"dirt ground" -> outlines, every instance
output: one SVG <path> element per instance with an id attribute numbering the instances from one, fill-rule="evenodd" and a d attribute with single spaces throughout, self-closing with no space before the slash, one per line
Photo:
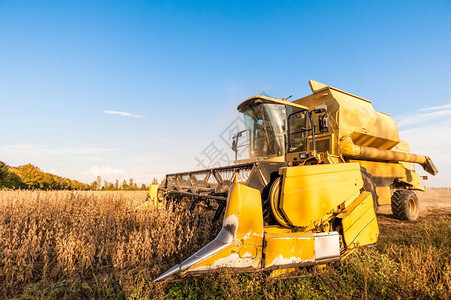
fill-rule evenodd
<path id="1" fill-rule="evenodd" d="M 429 188 L 425 192 L 417 191 L 416 193 L 418 197 L 420 204 L 420 216 L 429 214 L 436 210 L 445 211 L 451 212 L 451 189 L 438 189 Z M 390 205 L 380 206 L 379 209 L 378 214 L 382 215 L 391 216 L 391 209 Z"/>

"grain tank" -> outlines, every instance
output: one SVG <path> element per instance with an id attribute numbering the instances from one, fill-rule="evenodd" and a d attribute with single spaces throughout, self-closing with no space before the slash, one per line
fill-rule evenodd
<path id="1" fill-rule="evenodd" d="M 361 167 L 366 187 L 372 192 L 376 208 L 380 205 L 392 204 L 393 213 L 397 218 L 413 220 L 417 218 L 419 212 L 418 201 L 412 190 L 424 191 L 425 187 L 420 184 L 420 176 L 415 172 L 412 163 L 420 164 L 429 174 L 436 175 L 438 171 L 428 156 L 411 154 L 408 144 L 400 139 L 397 125 L 394 119 L 388 114 L 375 111 L 370 100 L 365 99 L 312 80 L 309 82 L 313 94 L 296 100 L 293 102 L 306 106 L 312 113 L 312 123 L 306 125 L 314 129 L 315 135 L 308 133 L 308 142 L 300 148 L 293 142 L 300 133 L 295 134 L 288 132 L 287 140 L 290 145 L 287 149 L 286 160 L 299 165 L 303 160 L 298 156 L 304 156 L 313 153 L 319 163 L 358 162 Z M 288 109 L 287 117 L 289 129 L 296 125 L 296 120 L 293 115 L 297 110 Z M 399 203 L 401 194 L 403 199 L 408 198 L 407 203 Z"/>

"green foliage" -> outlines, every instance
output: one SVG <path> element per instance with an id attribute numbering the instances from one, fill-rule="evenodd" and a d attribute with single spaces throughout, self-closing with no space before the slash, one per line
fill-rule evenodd
<path id="1" fill-rule="evenodd" d="M 126 181 L 127 180 L 123 180 L 123 182 L 121 188 L 124 190 L 128 190 L 129 186 Z"/>
<path id="2" fill-rule="evenodd" d="M 44 172 L 38 167 L 32 164 L 28 164 L 17 167 L 11 167 L 0 161 L 0 188 L 13 189 L 30 189 L 53 190 L 147 190 L 147 186 L 143 183 L 140 188 L 131 177 L 128 184 L 126 180 L 123 181 L 122 186 L 119 186 L 119 180 L 116 179 L 115 183 L 108 182 L 107 180 L 102 181 L 101 176 L 97 176 L 96 180 L 89 184 L 87 184 L 55 175 L 50 173 Z"/>
<path id="3" fill-rule="evenodd" d="M 119 180 L 117 179 L 116 178 L 115 183 L 109 182 L 105 179 L 102 186 L 98 186 L 98 180 L 93 182 L 90 186 L 91 191 L 92 190 L 98 190 L 96 189 L 105 190 L 127 190 L 134 191 L 143 190 L 147 190 L 147 186 L 143 183 L 140 188 L 137 184 L 138 183 L 134 183 L 132 178 L 130 179 L 128 184 L 126 180 L 123 180 L 122 185 L 119 185 Z M 100 176 L 97 177 L 100 178 Z"/>
<path id="4" fill-rule="evenodd" d="M 90 188 L 92 190 L 97 190 L 98 189 L 98 185 L 97 181 L 95 181 L 91 183 Z"/>
<path id="5" fill-rule="evenodd" d="M 14 173 L 10 172 L 9 167 L 9 166 L 5 164 L 6 163 L 0 161 L 0 189 L 3 188 L 26 188 L 25 184 L 21 182 L 20 178 Z"/>
<path id="6" fill-rule="evenodd" d="M 28 164 L 17 167 L 10 167 L 0 161 L 0 188 L 21 189 L 31 189 L 54 190 L 89 190 L 89 185 L 80 182 L 41 171 L 38 167 L 31 164 Z"/>
<path id="7" fill-rule="evenodd" d="M 4 162 L 0 161 L 0 181 L 2 181 L 6 179 L 8 177 L 9 173 L 8 167 Z"/>

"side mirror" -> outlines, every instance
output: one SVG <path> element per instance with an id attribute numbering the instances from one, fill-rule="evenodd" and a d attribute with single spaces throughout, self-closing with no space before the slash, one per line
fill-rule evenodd
<path id="1" fill-rule="evenodd" d="M 237 134 L 232 137 L 232 145 L 231 147 L 234 152 L 237 152 L 238 150 L 238 141 L 239 139 L 243 134 L 246 130 L 242 130 L 244 131 L 237 132 Z"/>
<path id="2" fill-rule="evenodd" d="M 235 153 L 237 150 L 237 139 L 235 139 L 235 136 L 232 141 L 232 145 L 231 148 Z"/>

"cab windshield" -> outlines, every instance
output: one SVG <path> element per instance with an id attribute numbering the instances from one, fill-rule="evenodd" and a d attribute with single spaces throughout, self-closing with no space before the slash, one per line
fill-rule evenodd
<path id="1" fill-rule="evenodd" d="M 285 155 L 285 128 L 286 112 L 285 105 L 266 103 L 259 103 L 261 104 L 254 105 L 243 112 L 248 139 L 248 144 L 250 157 L 248 158 L 255 160 Z"/>

